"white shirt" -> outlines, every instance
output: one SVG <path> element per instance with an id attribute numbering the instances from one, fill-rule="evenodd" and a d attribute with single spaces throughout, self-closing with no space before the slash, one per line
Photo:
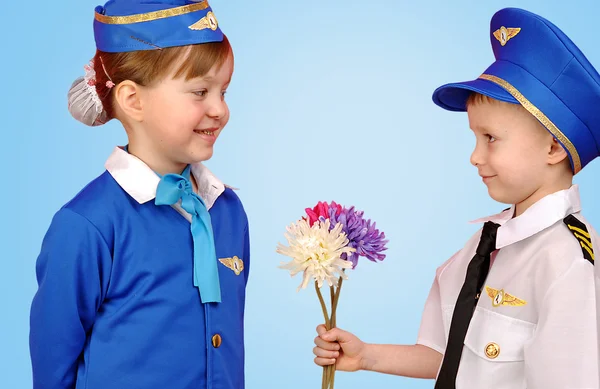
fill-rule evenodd
<path id="1" fill-rule="evenodd" d="M 492 256 L 492 265 L 467 332 L 455 388 L 531 389 L 599 388 L 599 375 L 598 333 L 594 284 L 594 265 L 584 258 L 581 245 L 562 220 L 570 213 L 585 224 L 591 236 L 594 253 L 599 253 L 597 234 L 580 214 L 579 188 L 575 185 L 570 188 L 544 197 L 516 218 L 512 218 L 514 207 L 502 213 L 475 221 L 479 223 L 489 220 L 499 224 L 497 235 L 497 249 Z M 481 234 L 481 230 L 467 242 L 464 248 L 437 269 L 435 279 L 425 306 L 417 343 L 444 353 L 456 300 L 465 278 L 467 266 L 474 254 Z"/>

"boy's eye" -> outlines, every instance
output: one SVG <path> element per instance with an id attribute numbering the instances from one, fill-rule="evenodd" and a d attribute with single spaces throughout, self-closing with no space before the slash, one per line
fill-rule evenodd
<path id="1" fill-rule="evenodd" d="M 205 97 L 208 92 L 206 91 L 208 90 L 202 90 L 194 92 L 194 94 L 200 97 Z"/>
<path id="2" fill-rule="evenodd" d="M 497 139 L 494 136 L 487 134 L 486 133 L 486 137 L 488 138 L 488 143 L 492 143 Z"/>

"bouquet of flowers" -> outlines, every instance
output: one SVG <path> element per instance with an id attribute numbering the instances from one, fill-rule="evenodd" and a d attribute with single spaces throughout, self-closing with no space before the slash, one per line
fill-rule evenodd
<path id="1" fill-rule="evenodd" d="M 346 208 L 334 202 L 319 202 L 313 209 L 307 208 L 305 217 L 287 227 L 285 235 L 289 246 L 285 246 L 279 243 L 276 251 L 293 259 L 289 262 L 281 264 L 280 268 L 289 270 L 292 277 L 303 271 L 303 279 L 297 291 L 306 288 L 309 282 L 314 279 L 315 287 L 322 309 L 327 330 L 336 327 L 336 312 L 343 280 L 348 278 L 345 270 L 356 268 L 359 257 L 364 257 L 374 262 L 383 260 L 385 256 L 382 252 L 386 250 L 385 234 L 377 229 L 375 223 L 364 219 L 362 211 L 357 211 L 354 207 Z M 334 389 L 335 365 L 323 367 L 322 389 Z M 331 310 L 330 315 L 320 289 L 325 282 L 329 285 L 331 300 Z"/>

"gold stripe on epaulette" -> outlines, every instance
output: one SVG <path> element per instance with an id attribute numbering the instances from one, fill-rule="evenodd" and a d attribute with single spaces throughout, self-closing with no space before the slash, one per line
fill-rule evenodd
<path id="1" fill-rule="evenodd" d="M 590 234 L 586 231 L 580 228 L 567 224 L 567 227 L 572 231 L 574 236 L 578 239 L 581 246 L 584 249 L 588 252 L 593 260 L 595 260 L 594 256 L 592 243 L 587 239 L 591 239 Z"/>
<path id="2" fill-rule="evenodd" d="M 580 240 L 580 244 L 582 247 L 584 249 L 591 255 L 592 261 L 595 261 L 595 259 L 593 251 L 586 245 L 581 241 Z"/>
<path id="3" fill-rule="evenodd" d="M 583 243 L 588 244 L 586 245 L 590 248 L 592 248 L 592 244 L 588 239 L 576 232 L 574 232 L 575 237 L 576 237 Z"/>
<path id="4" fill-rule="evenodd" d="M 575 231 L 583 235 L 588 238 L 591 238 L 590 234 L 586 231 L 582 229 L 571 225 L 567 225 L 570 230 Z M 590 245 L 591 247 L 591 244 Z"/>

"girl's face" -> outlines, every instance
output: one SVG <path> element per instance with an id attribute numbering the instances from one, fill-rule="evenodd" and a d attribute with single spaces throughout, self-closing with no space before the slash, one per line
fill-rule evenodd
<path id="1" fill-rule="evenodd" d="M 220 67 L 215 64 L 205 76 L 187 80 L 183 77 L 174 78 L 174 72 L 163 80 L 154 85 L 139 88 L 139 99 L 141 119 L 130 133 L 130 147 L 136 155 L 160 174 L 181 170 L 185 165 L 207 160 L 212 157 L 214 144 L 229 119 L 229 110 L 224 98 L 225 93 L 230 83 L 233 71 L 233 56 L 229 55 L 225 62 Z"/>

